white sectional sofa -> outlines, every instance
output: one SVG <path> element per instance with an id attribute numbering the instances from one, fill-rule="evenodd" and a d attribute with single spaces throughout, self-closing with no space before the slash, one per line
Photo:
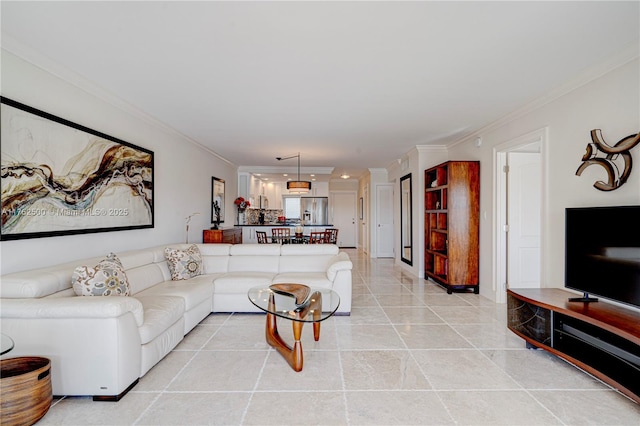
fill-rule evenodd
<path id="1" fill-rule="evenodd" d="M 121 261 L 130 285 L 131 296 L 77 297 L 72 287 L 72 273 L 77 266 L 96 264 L 105 257 L 80 260 L 50 267 L 0 276 L 1 332 L 14 340 L 15 346 L 9 356 L 42 356 L 51 359 L 51 378 L 54 395 L 92 395 L 97 400 L 119 400 L 143 376 L 178 344 L 188 332 L 212 312 L 261 312 L 246 298 L 249 287 L 290 282 L 334 290 L 340 295 L 340 306 L 336 314 L 349 314 L 351 309 L 352 264 L 347 254 L 339 251 L 337 245 L 213 244 L 196 244 L 202 256 L 203 274 L 186 280 L 173 281 L 164 254 L 165 247 L 188 249 L 188 244 L 174 244 L 116 254 Z"/>

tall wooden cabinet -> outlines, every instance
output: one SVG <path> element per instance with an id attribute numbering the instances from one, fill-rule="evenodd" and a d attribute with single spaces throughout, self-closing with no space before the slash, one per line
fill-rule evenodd
<path id="1" fill-rule="evenodd" d="M 479 294 L 479 161 L 448 161 L 425 171 L 425 251 L 424 256 L 425 278 L 430 278 L 446 288 L 449 295 L 454 290 L 472 289 L 474 293 Z"/>

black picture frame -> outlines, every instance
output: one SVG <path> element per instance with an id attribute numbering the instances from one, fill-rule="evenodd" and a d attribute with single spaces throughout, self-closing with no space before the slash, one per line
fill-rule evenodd
<path id="1" fill-rule="evenodd" d="M 401 258 L 402 262 L 412 266 L 413 264 L 413 222 L 412 217 L 413 213 L 412 200 L 412 174 L 409 173 L 401 177 L 400 182 L 400 224 Z"/>
<path id="2" fill-rule="evenodd" d="M 154 228 L 154 152 L 149 150 L 10 99 L 0 96 L 0 107 L 2 151 L 0 183 L 2 187 L 2 226 L 0 232 L 1 241 L 150 228 Z"/>
<path id="3" fill-rule="evenodd" d="M 225 219 L 225 180 L 214 177 L 212 177 L 212 181 L 211 204 L 212 205 L 211 212 L 211 223 L 224 223 Z M 216 209 L 215 205 L 217 201 L 218 202 L 220 215 L 219 220 L 216 220 Z"/>

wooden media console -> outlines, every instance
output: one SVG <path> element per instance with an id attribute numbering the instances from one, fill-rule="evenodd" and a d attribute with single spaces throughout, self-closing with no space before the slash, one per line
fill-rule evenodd
<path id="1" fill-rule="evenodd" d="M 570 362 L 618 390 L 640 404 L 640 312 L 609 303 L 602 300 L 590 303 L 569 301 L 575 294 L 564 290 L 547 288 L 548 289 L 516 289 L 507 291 L 508 317 L 508 328 L 526 341 L 527 347 L 544 349 Z"/>

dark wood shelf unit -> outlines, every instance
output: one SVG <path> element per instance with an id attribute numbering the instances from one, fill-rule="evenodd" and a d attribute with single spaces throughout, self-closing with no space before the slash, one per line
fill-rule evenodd
<path id="1" fill-rule="evenodd" d="M 233 228 L 212 230 L 203 230 L 203 243 L 213 243 L 242 244 L 242 229 L 238 227 Z"/>
<path id="2" fill-rule="evenodd" d="M 507 291 L 508 328 L 526 341 L 527 347 L 543 349 L 568 361 L 615 388 L 640 404 L 640 312 L 609 303 L 601 299 L 597 302 L 570 302 L 569 298 L 577 295 L 561 289 L 520 289 Z"/>
<path id="3" fill-rule="evenodd" d="M 479 293 L 479 161 L 448 161 L 425 171 L 425 251 L 424 255 L 425 277 L 433 280 L 446 288 L 449 295 L 455 290 L 473 289 L 474 293 Z"/>

